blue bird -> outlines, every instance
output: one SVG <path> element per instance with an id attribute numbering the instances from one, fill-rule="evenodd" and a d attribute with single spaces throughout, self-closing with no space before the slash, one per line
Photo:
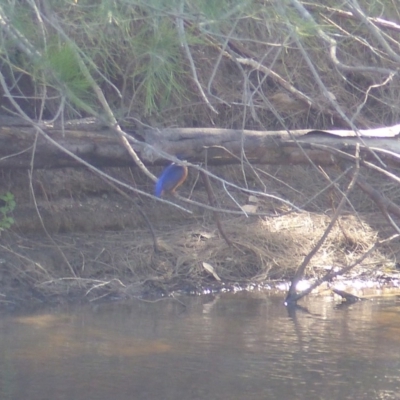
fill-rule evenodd
<path id="1" fill-rule="evenodd" d="M 165 168 L 162 173 L 159 177 L 156 183 L 154 192 L 155 196 L 160 197 L 167 192 L 173 194 L 178 187 L 185 181 L 188 175 L 188 170 L 187 166 L 174 163 Z"/>

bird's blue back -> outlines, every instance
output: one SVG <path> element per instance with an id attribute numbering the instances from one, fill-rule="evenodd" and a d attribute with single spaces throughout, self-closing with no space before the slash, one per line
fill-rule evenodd
<path id="1" fill-rule="evenodd" d="M 184 180 L 186 176 L 185 176 L 187 172 L 186 167 L 173 163 L 164 169 L 162 173 L 158 179 L 155 186 L 155 196 L 160 197 L 164 191 L 168 192 L 173 190 Z"/>

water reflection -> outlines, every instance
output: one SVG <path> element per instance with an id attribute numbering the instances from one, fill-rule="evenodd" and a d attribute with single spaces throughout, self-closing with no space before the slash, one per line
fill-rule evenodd
<path id="1" fill-rule="evenodd" d="M 6 316 L 0 317 L 0 400 L 16 399 L 44 400 L 48 398 L 85 400 L 134 399 L 340 399 L 400 399 L 400 302 L 395 299 L 360 302 L 338 310 L 330 299 L 309 299 L 305 305 L 309 312 L 298 311 L 290 318 L 283 304 L 283 298 L 257 293 L 239 293 L 179 299 L 186 305 L 172 299 L 151 303 L 138 301 L 127 304 L 110 304 L 44 312 L 33 315 Z"/>

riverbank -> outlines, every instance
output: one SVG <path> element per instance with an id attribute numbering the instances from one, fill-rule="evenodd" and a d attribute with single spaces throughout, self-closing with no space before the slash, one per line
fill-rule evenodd
<path id="1" fill-rule="evenodd" d="M 29 195 L 26 184 L 15 179 L 13 188 L 18 206 L 14 212 L 15 224 L 11 230 L 2 232 L 1 239 L 0 299 L 3 305 L 23 304 L 31 301 L 46 302 L 84 301 L 136 297 L 161 297 L 176 291 L 199 293 L 209 290 L 235 290 L 241 288 L 267 288 L 290 278 L 328 226 L 332 212 L 326 205 L 333 194 L 322 195 L 300 212 L 285 213 L 282 205 L 270 199 L 248 197 L 238 192 L 234 195 L 242 201 L 242 207 L 251 206 L 264 215 L 246 217 L 220 214 L 223 228 L 233 246 L 228 246 L 218 230 L 212 212 L 188 205 L 179 200 L 170 199 L 187 208 L 191 214 L 169 205 L 136 197 L 133 203 L 97 182 L 87 171 L 73 171 L 69 175 L 62 171 L 35 171 L 34 187 L 40 187 L 34 202 Z M 328 270 L 354 264 L 373 244 L 392 234 L 380 213 L 370 211 L 371 206 L 362 195 L 355 193 L 351 200 L 361 210 L 355 215 L 349 207 L 344 211 L 322 247 L 312 259 L 307 269 L 306 278 L 311 279 L 321 276 Z M 349 274 L 349 278 L 375 282 L 377 287 L 396 286 L 398 244 L 393 242 L 378 247 Z M 297 181 L 309 184 L 303 194 L 311 197 L 324 183 L 311 169 L 297 169 L 296 174 L 289 170 L 276 173 L 275 178 L 285 177 L 285 186 L 278 179 L 269 181 L 270 192 L 292 201 L 286 186 L 295 185 Z M 207 203 L 203 188 L 192 175 L 180 192 L 183 198 L 190 197 Z M 148 217 L 157 238 L 158 252 L 154 248 L 154 241 L 147 223 L 137 208 Z M 219 174 L 231 180 L 236 170 L 220 168 Z M 222 190 L 215 193 L 222 207 L 228 206 Z M 136 178 L 138 187 L 151 191 L 152 186 Z M 296 202 L 301 203 L 301 191 Z"/>

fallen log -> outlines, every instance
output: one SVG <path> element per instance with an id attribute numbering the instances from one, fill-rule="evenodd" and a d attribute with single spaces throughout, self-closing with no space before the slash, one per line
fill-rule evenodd
<path id="1" fill-rule="evenodd" d="M 240 162 L 243 150 L 248 160 L 256 164 L 298 164 L 312 161 L 319 165 L 335 164 L 338 157 L 352 159 L 356 144 L 360 142 L 361 158 L 366 159 L 374 159 L 376 154 L 386 163 L 393 165 L 400 165 L 400 125 L 389 127 L 360 131 L 360 137 L 352 131 L 340 130 L 315 130 L 307 129 L 291 131 L 259 131 L 203 128 L 151 129 L 139 133 L 131 132 L 132 146 L 147 164 L 161 164 L 165 162 L 158 152 L 159 150 L 172 155 L 179 155 L 193 162 L 203 162 L 206 156 L 209 164 L 220 165 Z M 93 165 L 97 167 L 124 166 L 136 166 L 126 149 L 122 146 L 113 130 L 91 119 L 66 123 L 63 128 L 51 123 L 40 123 L 46 134 L 67 150 Z M 33 168 L 81 167 L 78 162 L 52 144 L 32 126 L 21 119 L 0 117 L 0 169 L 30 168 L 33 154 Z"/>

